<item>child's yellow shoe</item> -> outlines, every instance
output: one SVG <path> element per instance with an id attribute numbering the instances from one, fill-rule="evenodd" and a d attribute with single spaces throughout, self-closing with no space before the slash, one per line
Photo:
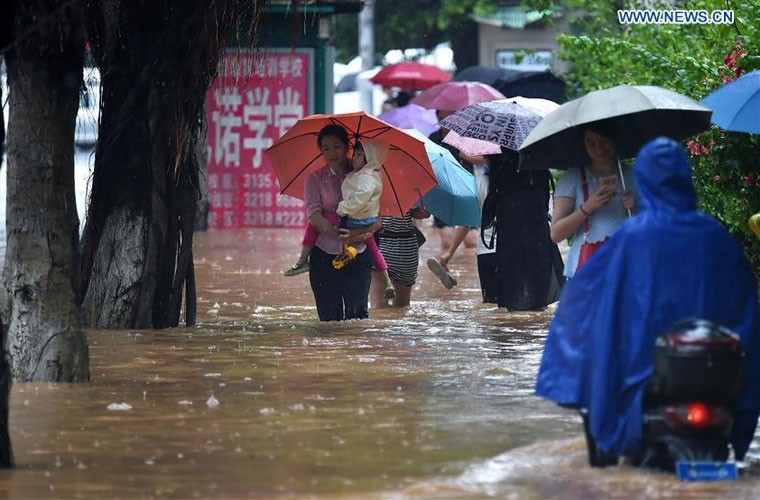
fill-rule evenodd
<path id="1" fill-rule="evenodd" d="M 350 246 L 346 246 L 345 250 L 334 258 L 332 262 L 333 267 L 337 270 L 341 269 L 352 260 L 356 257 L 358 253 L 355 247 Z"/>

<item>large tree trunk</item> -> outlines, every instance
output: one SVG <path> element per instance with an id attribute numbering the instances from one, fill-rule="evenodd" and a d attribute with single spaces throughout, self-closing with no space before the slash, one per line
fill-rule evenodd
<path id="1" fill-rule="evenodd" d="M 195 307 L 192 244 L 198 188 L 198 166 L 195 150 L 206 93 L 218 60 L 220 27 L 226 24 L 221 18 L 226 2 L 170 0 L 144 3 L 141 7 L 113 0 L 89 3 L 88 29 L 102 77 L 102 111 L 90 203 L 82 244 L 82 289 L 86 290 L 82 306 L 84 322 L 102 328 L 159 328 L 178 325 L 184 290 L 192 293 L 186 300 L 186 324 L 193 324 Z"/>
<path id="2" fill-rule="evenodd" d="M 13 5 L 12 29 L 14 42 L 6 56 L 10 85 L 10 113 L 9 117 L 6 226 L 7 244 L 3 277 L 5 338 L 14 378 L 23 381 L 84 381 L 89 379 L 88 351 L 85 333 L 80 326 L 78 302 L 78 218 L 76 207 L 74 177 L 74 129 L 83 69 L 83 26 L 81 4 L 56 0 L 30 2 L 18 0 Z"/>
<path id="3" fill-rule="evenodd" d="M 199 180 L 198 187 L 199 191 L 198 196 L 197 209 L 195 221 L 195 231 L 206 231 L 208 228 L 208 215 L 210 208 L 210 204 L 208 194 L 208 186 L 207 177 L 208 173 L 209 145 L 207 139 L 208 124 L 206 103 L 204 107 L 199 126 L 200 128 L 195 147 L 195 155 L 198 162 L 199 171 L 198 180 Z"/>

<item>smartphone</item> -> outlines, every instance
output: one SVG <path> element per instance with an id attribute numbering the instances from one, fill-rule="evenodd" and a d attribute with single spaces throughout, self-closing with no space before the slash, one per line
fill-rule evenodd
<path id="1" fill-rule="evenodd" d="M 601 187 L 611 187 L 612 189 L 616 189 L 617 185 L 617 176 L 615 175 L 611 175 L 609 176 L 600 177 L 599 179 L 599 183 Z"/>

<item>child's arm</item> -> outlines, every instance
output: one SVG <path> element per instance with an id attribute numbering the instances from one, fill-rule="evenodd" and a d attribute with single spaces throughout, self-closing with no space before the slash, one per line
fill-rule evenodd
<path id="1" fill-rule="evenodd" d="M 356 228 L 349 230 L 345 229 L 341 229 L 341 239 L 343 239 L 349 243 L 361 243 L 372 237 L 373 233 L 381 229 L 382 229 L 382 219 L 378 218 L 378 220 L 372 224 L 368 226 L 360 228 Z"/>

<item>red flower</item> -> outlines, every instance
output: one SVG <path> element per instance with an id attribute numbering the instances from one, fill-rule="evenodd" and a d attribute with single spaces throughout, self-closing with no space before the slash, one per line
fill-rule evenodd
<path id="1" fill-rule="evenodd" d="M 751 186 L 754 184 L 755 180 L 753 175 L 752 174 L 748 174 L 745 178 L 745 183 L 747 186 Z"/>

